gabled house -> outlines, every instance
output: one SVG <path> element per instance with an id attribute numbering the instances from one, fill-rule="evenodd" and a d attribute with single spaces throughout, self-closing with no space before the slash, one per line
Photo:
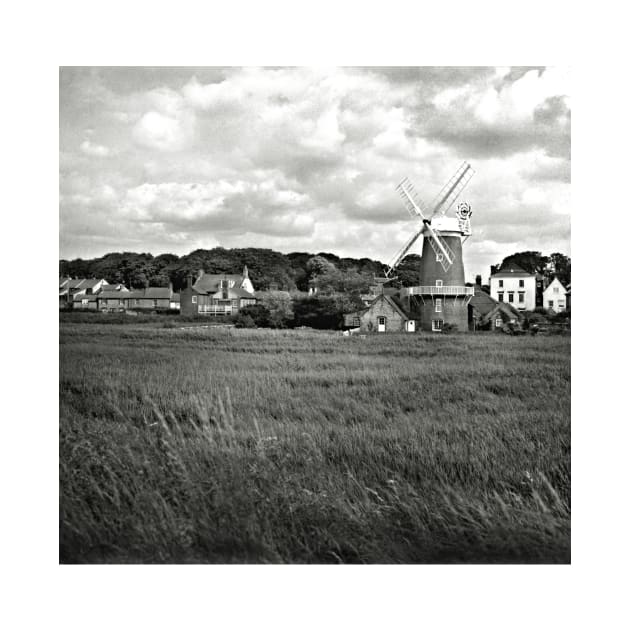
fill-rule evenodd
<path id="1" fill-rule="evenodd" d="M 89 279 L 74 279 L 67 277 L 60 278 L 59 289 L 59 307 L 69 304 L 76 308 L 87 307 L 94 300 L 89 300 L 84 305 L 82 301 L 74 299 L 79 296 L 88 297 L 97 294 L 103 289 L 109 286 L 105 279 L 97 279 L 93 278 Z"/>
<path id="2" fill-rule="evenodd" d="M 246 306 L 257 304 L 257 300 L 254 294 L 254 288 L 248 274 L 246 265 L 241 274 L 205 274 L 203 270 L 199 271 L 196 281 L 192 282 L 192 275 L 188 276 L 187 285 L 181 292 L 181 304 L 180 311 L 182 315 L 195 315 L 208 316 L 233 315 Z"/>
<path id="3" fill-rule="evenodd" d="M 567 302 L 567 290 L 556 276 L 545 289 L 543 292 L 543 308 L 556 312 L 556 313 L 565 311 L 568 307 Z"/>
<path id="4" fill-rule="evenodd" d="M 102 312 L 111 312 L 136 311 L 156 311 L 161 312 L 173 310 L 179 310 L 179 294 L 173 292 L 172 285 L 168 287 L 152 287 L 136 290 L 103 290 L 95 296 L 96 306 L 92 307 L 90 302 L 89 309 L 95 308 Z"/>
<path id="5" fill-rule="evenodd" d="M 490 276 L 490 295 L 495 301 L 507 303 L 520 311 L 533 310 L 536 306 L 537 284 L 538 280 L 536 274 L 529 273 L 514 263 L 509 263 L 504 265 L 495 273 Z"/>
<path id="6" fill-rule="evenodd" d="M 131 291 L 126 294 L 119 294 L 121 301 L 123 301 L 127 310 L 153 311 L 160 311 L 179 310 L 179 294 L 173 292 L 171 284 L 169 287 L 149 287 L 144 289 Z"/>
<path id="7" fill-rule="evenodd" d="M 361 333 L 374 332 L 414 332 L 418 331 L 419 314 L 407 309 L 397 295 L 388 295 L 384 293 L 380 293 L 372 300 L 367 307 L 344 315 L 344 327 L 359 329 Z"/>
<path id="8" fill-rule="evenodd" d="M 500 302 L 494 299 L 487 293 L 482 290 L 479 286 L 475 286 L 475 292 L 468 304 L 468 322 L 470 331 L 485 330 L 500 330 L 508 324 L 520 326 L 524 316 L 515 308 L 510 303 Z"/>

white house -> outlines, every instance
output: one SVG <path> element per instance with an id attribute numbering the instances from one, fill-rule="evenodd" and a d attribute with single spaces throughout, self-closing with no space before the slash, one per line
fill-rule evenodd
<path id="1" fill-rule="evenodd" d="M 501 269 L 490 277 L 490 291 L 491 297 L 499 302 L 505 302 L 516 308 L 520 311 L 530 310 L 534 310 L 536 303 L 536 275 L 529 273 L 514 263 L 509 263 L 501 267 Z"/>
<path id="2" fill-rule="evenodd" d="M 543 305 L 545 309 L 553 310 L 555 312 L 561 312 L 567 310 L 567 290 L 558 279 L 557 277 L 554 277 L 553 281 L 549 284 L 543 292 Z"/>

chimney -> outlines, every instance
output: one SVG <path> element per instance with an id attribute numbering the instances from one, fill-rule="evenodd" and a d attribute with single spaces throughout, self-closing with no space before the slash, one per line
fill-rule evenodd
<path id="1" fill-rule="evenodd" d="M 192 289 L 192 274 L 190 271 L 187 276 L 187 285 L 186 285 L 188 289 Z"/>
<path id="2" fill-rule="evenodd" d="M 482 285 L 482 277 L 479 273 L 475 278 L 475 285 L 480 286 Z"/>

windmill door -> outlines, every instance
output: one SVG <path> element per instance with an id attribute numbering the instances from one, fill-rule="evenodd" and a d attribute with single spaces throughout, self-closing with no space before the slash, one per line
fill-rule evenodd
<path id="1" fill-rule="evenodd" d="M 386 330 L 386 318 L 383 316 L 379 316 L 377 322 L 377 328 L 378 332 L 385 332 Z"/>

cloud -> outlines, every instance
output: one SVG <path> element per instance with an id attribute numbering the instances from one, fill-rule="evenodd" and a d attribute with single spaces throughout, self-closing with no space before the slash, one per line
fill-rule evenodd
<path id="1" fill-rule="evenodd" d="M 92 143 L 88 138 L 81 143 L 80 148 L 83 153 L 90 156 L 97 157 L 106 157 L 111 155 L 111 151 L 108 147 L 98 144 Z"/>
<path id="2" fill-rule="evenodd" d="M 253 68 L 64 69 L 61 74 L 60 147 L 60 212 L 63 256 L 97 254 L 119 242 L 145 251 L 186 253 L 195 247 L 258 245 L 288 251 L 333 251 L 339 254 L 389 259 L 405 241 L 413 225 L 394 187 L 405 176 L 409 176 L 426 202 L 433 198 L 464 158 L 470 160 L 477 172 L 463 197 L 473 205 L 473 236 L 465 245 L 471 274 L 491 256 L 499 259 L 521 244 L 535 248 L 536 239 L 567 251 L 570 237 L 570 96 L 567 72 L 554 68 Z M 107 138 L 107 146 L 95 143 L 97 138 Z"/>

